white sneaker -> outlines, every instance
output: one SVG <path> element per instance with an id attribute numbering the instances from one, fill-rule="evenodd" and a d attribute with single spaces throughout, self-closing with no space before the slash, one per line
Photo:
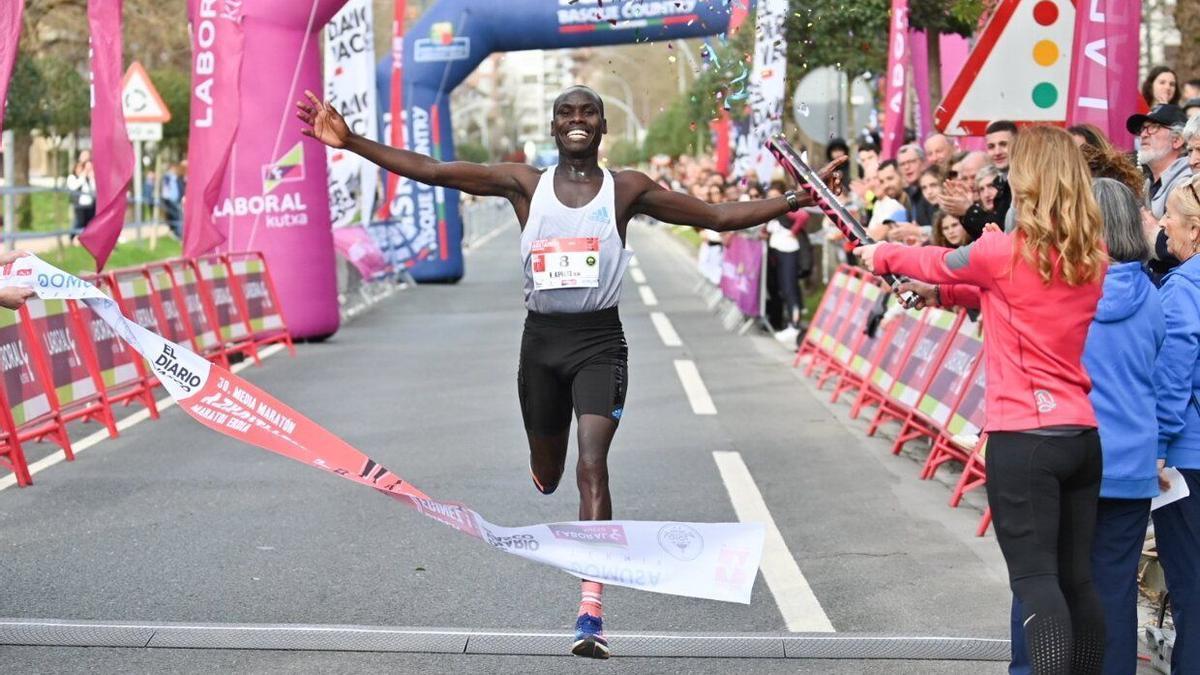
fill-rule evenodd
<path id="1" fill-rule="evenodd" d="M 785 344 L 794 345 L 799 335 L 798 329 L 792 326 L 790 326 L 773 334 L 778 341 Z"/>

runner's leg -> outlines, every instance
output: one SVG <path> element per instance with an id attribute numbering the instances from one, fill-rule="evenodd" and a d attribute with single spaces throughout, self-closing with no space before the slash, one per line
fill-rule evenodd
<path id="1" fill-rule="evenodd" d="M 612 510 L 607 462 L 608 453 L 617 427 L 617 422 L 609 417 L 593 414 L 584 414 L 579 417 L 578 428 L 579 457 L 577 462 L 576 477 L 580 495 L 579 519 L 584 520 L 611 520 Z"/>

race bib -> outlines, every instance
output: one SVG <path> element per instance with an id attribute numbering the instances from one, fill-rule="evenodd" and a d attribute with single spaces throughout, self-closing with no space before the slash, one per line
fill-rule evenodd
<path id="1" fill-rule="evenodd" d="M 548 290 L 566 288 L 594 288 L 599 286 L 600 239 L 596 237 L 542 239 L 534 241 L 531 247 L 531 266 L 535 290 Z"/>

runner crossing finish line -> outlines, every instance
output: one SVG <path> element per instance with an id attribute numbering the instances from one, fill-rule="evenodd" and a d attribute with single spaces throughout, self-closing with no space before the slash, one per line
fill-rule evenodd
<path id="1" fill-rule="evenodd" d="M 606 547 L 641 526 L 613 520 L 607 461 L 610 446 L 624 411 L 628 378 L 627 347 L 618 311 L 623 275 L 632 253 L 625 246 L 628 220 L 641 213 L 663 221 L 727 232 L 755 226 L 800 208 L 811 199 L 793 192 L 774 199 L 714 205 L 665 189 L 638 171 L 610 172 L 598 166 L 598 148 L 607 130 L 603 100 L 588 87 L 572 86 L 555 99 L 549 128 L 558 148 L 560 164 L 544 171 L 525 164 L 484 165 L 465 162 L 440 162 L 428 156 L 379 144 L 352 133 L 335 107 L 306 91 L 307 100 L 296 102 L 303 133 L 331 147 L 348 150 L 410 180 L 480 196 L 504 196 L 513 207 L 522 230 L 520 245 L 524 271 L 524 303 L 528 311 L 520 350 L 517 389 L 530 451 L 530 470 L 535 488 L 544 495 L 554 492 L 563 476 L 573 415 L 576 419 L 579 451 L 576 478 L 581 498 L 579 517 L 582 522 L 552 536 L 585 538 L 607 533 Z M 685 585 L 683 594 L 715 597 L 741 583 L 747 600 L 761 550 L 763 531 L 758 524 L 712 526 L 711 536 L 695 525 L 660 525 L 643 531 L 639 551 L 657 546 L 677 562 L 697 562 L 706 556 L 714 566 L 699 588 Z M 583 579 L 573 654 L 604 659 L 610 654 L 602 623 L 602 583 L 633 584 L 600 568 L 563 567 Z M 648 580 L 654 568 L 643 565 L 637 569 L 638 581 Z M 732 539 L 718 544 L 708 538 L 720 531 Z M 823 170 L 825 177 L 834 171 L 836 163 Z M 655 576 L 657 591 L 666 579 Z"/>

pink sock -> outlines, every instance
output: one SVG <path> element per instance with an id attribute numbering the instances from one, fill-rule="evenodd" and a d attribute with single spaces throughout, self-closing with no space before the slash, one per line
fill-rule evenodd
<path id="1" fill-rule="evenodd" d="M 596 582 L 584 580 L 581 584 L 581 600 L 579 610 L 579 615 L 589 614 L 598 618 L 602 617 L 602 604 L 601 597 L 603 588 L 603 584 Z"/>

